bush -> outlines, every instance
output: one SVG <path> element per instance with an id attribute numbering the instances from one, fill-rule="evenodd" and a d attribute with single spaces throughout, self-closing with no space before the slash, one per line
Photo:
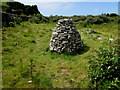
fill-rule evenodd
<path id="1" fill-rule="evenodd" d="M 19 17 L 14 17 L 12 20 L 8 21 L 6 21 L 2 22 L 2 27 L 15 27 L 16 24 L 20 25 L 20 24 L 22 21 L 23 20 Z"/>
<path id="2" fill-rule="evenodd" d="M 95 16 L 93 23 L 95 24 L 99 24 L 106 23 L 110 20 L 106 17 L 104 16 L 98 16 L 96 18 Z"/>
<path id="3" fill-rule="evenodd" d="M 48 23 L 49 22 L 49 18 L 43 17 L 42 18 L 41 23 Z"/>
<path id="4" fill-rule="evenodd" d="M 115 13 L 112 13 L 108 16 L 113 17 L 119 16 Z"/>
<path id="5" fill-rule="evenodd" d="M 79 26 L 83 27 L 87 27 L 87 22 L 84 21 L 80 21 L 78 22 Z M 76 22 L 76 24 L 77 24 L 77 23 Z"/>
<path id="6" fill-rule="evenodd" d="M 73 17 L 73 21 L 76 22 L 80 21 L 80 18 L 76 17 Z"/>
<path id="7" fill-rule="evenodd" d="M 19 24 L 20 26 L 20 24 L 22 21 L 23 20 L 19 17 L 14 17 L 14 22 L 15 24 Z"/>
<path id="8" fill-rule="evenodd" d="M 45 17 L 40 14 L 34 14 L 32 18 L 28 20 L 32 23 L 38 23 L 36 24 L 40 23 L 44 23 L 49 22 L 49 18 Z"/>
<path id="9" fill-rule="evenodd" d="M 86 24 L 90 25 L 93 24 L 94 18 L 92 17 L 87 17 L 85 20 Z"/>
<path id="10" fill-rule="evenodd" d="M 13 22 L 9 22 L 9 26 L 11 27 L 15 27 L 15 23 Z"/>
<path id="11" fill-rule="evenodd" d="M 118 56 L 117 52 L 117 48 L 100 48 L 96 50 L 97 54 L 97 56 L 92 58 L 91 60 L 90 58 L 89 64 L 90 62 L 89 72 L 89 76 L 91 79 L 91 81 L 94 86 L 98 88 L 118 88 L 116 89 L 120 88 L 120 58 Z"/>
<path id="12" fill-rule="evenodd" d="M 9 22 L 2 22 L 2 27 L 9 27 Z"/>
<path id="13" fill-rule="evenodd" d="M 85 23 L 89 25 L 94 24 L 99 24 L 106 23 L 110 21 L 108 17 L 100 15 L 98 16 L 89 16 L 91 15 L 87 16 L 84 22 L 87 22 Z"/>
<path id="14" fill-rule="evenodd" d="M 40 14 L 40 11 L 39 13 L 38 9 L 36 5 L 29 6 L 31 5 L 25 5 L 19 2 L 7 2 L 7 6 L 9 6 L 5 9 L 4 7 L 4 10 L 5 12 L 19 15 L 23 14 L 24 15 L 29 15 Z"/>
<path id="15" fill-rule="evenodd" d="M 36 17 L 33 16 L 33 17 L 29 19 L 29 22 L 32 23 L 38 23 L 36 24 L 40 23 L 40 20 Z"/>

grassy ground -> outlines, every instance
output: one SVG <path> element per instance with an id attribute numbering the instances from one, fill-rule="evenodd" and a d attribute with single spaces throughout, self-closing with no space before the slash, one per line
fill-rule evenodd
<path id="1" fill-rule="evenodd" d="M 2 32 L 3 42 L 2 40 L 3 48 L 2 56 L 3 66 L 3 87 L 6 88 L 31 88 L 35 87 L 48 88 L 66 88 L 70 87 L 71 88 L 75 88 L 79 87 L 82 88 L 86 88 L 90 86 L 90 80 L 87 75 L 88 75 L 88 68 L 89 66 L 87 62 L 89 61 L 89 57 L 95 55 L 96 53 L 94 52 L 95 48 L 98 48 L 102 46 L 104 47 L 108 47 L 113 45 L 113 41 L 109 41 L 108 39 L 111 38 L 116 39 L 117 37 L 117 24 L 110 23 L 108 24 L 98 25 L 94 25 L 87 27 L 86 28 L 81 26 L 77 25 L 77 29 L 80 33 L 83 41 L 85 45 L 85 47 L 84 51 L 81 51 L 81 54 L 74 55 L 70 55 L 62 54 L 52 53 L 48 50 L 50 38 L 51 38 L 52 30 L 55 26 L 55 23 L 52 23 L 32 24 L 28 22 L 24 22 L 20 24 L 22 25 L 18 25 L 15 27 L 4 28 Z M 89 29 L 90 27 L 100 33 L 98 34 L 88 34 L 80 29 Z M 106 39 L 104 40 L 98 40 L 97 37 L 103 37 Z"/>

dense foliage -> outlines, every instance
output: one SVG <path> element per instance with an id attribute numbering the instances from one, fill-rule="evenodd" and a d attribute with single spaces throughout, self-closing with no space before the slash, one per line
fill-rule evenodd
<path id="1" fill-rule="evenodd" d="M 75 21 L 73 22 L 77 22 L 81 24 L 86 24 L 86 25 L 90 24 L 88 25 L 96 24 L 100 24 L 114 21 L 115 22 L 119 21 L 118 20 L 118 15 L 115 13 L 110 13 L 112 14 L 106 13 L 108 14 L 104 14 L 95 16 L 91 15 L 83 16 L 79 16 L 75 15 L 70 17 L 62 16 L 56 16 L 58 15 L 54 16 L 51 16 L 49 17 L 51 21 L 56 22 L 60 19 L 67 18 L 71 18 Z"/>
<path id="2" fill-rule="evenodd" d="M 90 63 L 89 71 L 89 75 L 92 80 L 92 84 L 93 83 L 95 87 L 100 88 L 118 88 L 116 89 L 120 88 L 120 59 L 118 55 L 118 48 L 113 47 L 111 48 L 107 48 L 103 47 L 105 48 L 100 48 L 96 50 L 97 54 L 98 55 L 90 59 L 89 63 Z"/>
<path id="3" fill-rule="evenodd" d="M 60 19 L 68 18 L 72 18 L 74 21 L 74 22 L 79 24 L 85 27 L 89 25 L 97 24 L 101 24 L 110 22 L 114 22 L 116 23 L 120 21 L 119 19 L 118 21 L 118 15 L 115 13 L 108 14 L 110 13 L 108 13 L 100 15 L 94 16 L 93 15 L 81 16 L 73 15 L 75 16 L 52 16 L 52 15 L 48 17 L 43 16 L 38 10 L 37 6 L 35 5 L 29 6 L 31 5 L 25 5 L 19 2 L 5 2 L 7 3 L 3 3 L 2 6 L 2 11 L 5 13 L 13 14 L 18 15 L 21 17 L 20 15 L 25 16 L 28 18 L 27 16 L 31 16 L 32 17 L 28 20 L 32 23 L 36 23 L 49 22 L 56 22 Z M 13 17 L 12 20 L 8 20 L 10 19 L 11 19 L 11 18 L 7 17 L 6 16 L 7 20 L 8 21 L 5 21 L 3 20 L 4 23 L 3 26 L 10 26 L 9 23 L 13 22 L 13 20 L 14 22 Z"/>
<path id="4" fill-rule="evenodd" d="M 4 27 L 15 27 L 16 24 L 20 25 L 20 24 L 23 20 L 19 17 L 13 17 L 13 19 L 7 21 L 3 21 L 2 24 Z"/>
<path id="5" fill-rule="evenodd" d="M 42 16 L 39 14 L 35 14 L 32 16 L 33 17 L 29 19 L 29 22 L 34 23 L 38 23 L 36 24 L 40 23 L 44 23 L 42 22 L 46 23 L 49 22 L 49 18 Z"/>
<path id="6" fill-rule="evenodd" d="M 11 27 L 12 25 L 12 27 L 16 25 L 17 24 L 19 24 L 24 21 L 28 21 L 31 17 L 33 22 L 34 20 L 35 24 L 37 21 L 37 23 L 41 21 L 41 20 L 45 21 L 45 20 L 40 18 L 44 17 L 42 15 L 38 10 L 37 6 L 35 5 L 29 6 L 31 5 L 25 5 L 19 2 L 3 2 L 2 5 L 2 26 L 5 27 Z"/>
<path id="7" fill-rule="evenodd" d="M 4 4 L 2 7 L 3 9 L 3 12 L 15 14 L 20 15 L 27 15 L 40 14 L 40 11 L 39 13 L 38 9 L 36 5 L 29 6 L 31 5 L 25 5 L 19 2 L 7 2 L 5 6 Z"/>

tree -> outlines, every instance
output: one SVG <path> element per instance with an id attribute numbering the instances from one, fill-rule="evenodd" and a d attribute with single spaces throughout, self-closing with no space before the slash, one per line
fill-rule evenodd
<path id="1" fill-rule="evenodd" d="M 115 13 L 112 13 L 111 12 L 110 17 L 112 17 L 119 16 Z"/>

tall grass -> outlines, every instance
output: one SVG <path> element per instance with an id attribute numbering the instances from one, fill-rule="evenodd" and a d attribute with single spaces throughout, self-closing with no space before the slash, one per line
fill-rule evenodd
<path id="1" fill-rule="evenodd" d="M 69 55 L 65 54 L 51 53 L 49 50 L 49 42 L 51 37 L 52 31 L 52 30 L 55 26 L 55 23 L 50 23 L 32 24 L 28 22 L 23 22 L 19 25 L 17 25 L 14 27 L 4 28 L 4 31 L 2 32 L 3 40 L 2 44 L 3 44 L 2 52 L 3 64 L 3 87 L 6 88 L 38 88 L 36 87 L 43 88 L 75 88 L 79 87 L 82 88 L 86 88 L 88 87 L 90 82 L 90 78 L 86 75 L 88 75 L 89 64 L 88 63 L 89 59 L 87 57 L 91 56 L 96 55 L 95 51 L 95 48 L 99 48 L 100 46 L 107 47 L 111 46 L 114 44 L 112 43 L 101 43 L 98 39 L 94 39 L 90 36 L 97 34 L 88 35 L 84 32 L 81 31 L 82 27 L 84 29 L 89 29 L 89 27 L 85 28 L 87 27 L 79 26 L 77 23 L 77 29 L 80 33 L 83 41 L 86 46 L 85 47 L 84 51 L 81 51 L 81 53 L 76 55 Z M 111 38 L 111 36 L 114 37 L 117 30 L 117 26 L 115 23 L 113 27 L 108 27 L 112 25 L 109 23 L 106 25 L 101 25 L 100 29 L 98 24 L 97 26 L 94 25 L 90 27 L 100 32 L 101 33 L 96 35 L 108 38 Z M 105 31 L 110 29 L 110 32 Z M 113 28 L 116 31 L 112 31 Z"/>

